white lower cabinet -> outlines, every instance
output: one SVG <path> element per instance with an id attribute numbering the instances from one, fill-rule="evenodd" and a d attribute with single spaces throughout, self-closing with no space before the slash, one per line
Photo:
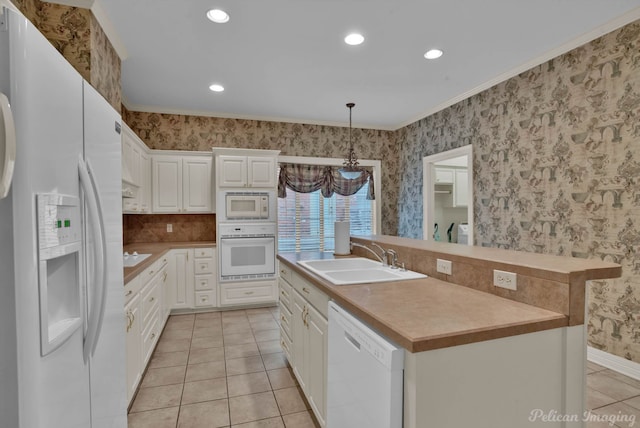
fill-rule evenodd
<path id="1" fill-rule="evenodd" d="M 128 403 L 132 398 L 140 381 L 142 371 L 142 352 L 141 331 L 140 327 L 141 323 L 139 313 L 139 306 L 140 298 L 137 293 L 125 306 L 126 324 L 126 367 L 127 397 Z"/>
<path id="2" fill-rule="evenodd" d="M 328 297 L 314 286 L 285 267 L 281 267 L 280 289 L 281 327 L 281 346 L 306 397 L 318 421 L 322 427 L 326 427 L 326 395 L 327 373 L 327 341 L 328 323 L 325 314 L 327 313 Z M 290 283 L 283 278 L 289 278 Z"/>
<path id="3" fill-rule="evenodd" d="M 173 249 L 168 252 L 168 279 L 165 294 L 169 307 L 173 309 L 187 309 L 193 307 L 194 291 L 194 262 L 193 249 Z"/>
<path id="4" fill-rule="evenodd" d="M 195 292 L 194 305 L 196 308 L 217 307 L 216 290 L 216 282 L 217 272 L 216 265 L 215 248 L 210 247 L 204 248 L 194 248 L 194 286 Z"/>
<path id="5" fill-rule="evenodd" d="M 220 283 L 220 306 L 233 306 L 253 304 L 277 302 L 278 295 L 277 290 L 277 285 L 276 281 L 258 281 L 254 282 L 244 282 Z"/>
<path id="6" fill-rule="evenodd" d="M 127 283 L 124 288 L 125 296 L 126 353 L 127 393 L 127 398 L 130 403 L 140 382 L 142 375 L 160 336 L 168 315 L 163 309 L 163 293 L 167 278 L 167 272 L 168 256 L 163 256 L 137 276 Z"/>

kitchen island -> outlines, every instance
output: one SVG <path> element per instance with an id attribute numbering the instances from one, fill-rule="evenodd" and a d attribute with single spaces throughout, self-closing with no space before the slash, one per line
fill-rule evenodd
<path id="1" fill-rule="evenodd" d="M 301 282 L 312 285 L 375 330 L 405 349 L 404 427 L 502 427 L 543 426 L 548 427 L 581 426 L 584 406 L 586 348 L 584 322 L 586 280 L 619 277 L 621 266 L 612 263 L 429 242 L 382 236 L 352 238 L 356 242 L 366 245 L 375 242 L 398 253 L 398 258 L 409 269 L 427 274 L 429 278 L 394 282 L 336 286 L 298 265 L 297 260 L 334 256 L 326 253 L 280 254 L 281 271 L 292 283 Z M 518 278 L 516 291 L 493 287 L 493 269 L 516 273 Z M 552 421 L 529 420 L 536 409 L 564 416 Z M 444 275 L 436 271 L 436 259 L 452 261 L 452 275 Z M 357 248 L 356 254 L 367 258 L 367 253 Z"/>

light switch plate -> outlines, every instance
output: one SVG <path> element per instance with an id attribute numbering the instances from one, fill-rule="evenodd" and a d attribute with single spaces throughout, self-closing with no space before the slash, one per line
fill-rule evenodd
<path id="1" fill-rule="evenodd" d="M 173 231 L 172 224 L 167 224 L 167 231 L 168 233 L 172 233 Z"/>
<path id="2" fill-rule="evenodd" d="M 517 290 L 517 274 L 510 272 L 498 270 L 494 270 L 494 285 L 503 288 L 513 290 Z"/>
<path id="3" fill-rule="evenodd" d="M 452 262 L 448 260 L 441 259 L 437 259 L 437 272 L 446 274 L 447 275 L 452 275 Z"/>

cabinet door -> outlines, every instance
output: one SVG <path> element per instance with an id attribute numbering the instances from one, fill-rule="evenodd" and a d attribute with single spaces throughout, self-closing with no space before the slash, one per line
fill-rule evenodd
<path id="1" fill-rule="evenodd" d="M 127 126 L 123 126 L 122 141 L 122 169 L 123 167 L 122 176 L 123 180 L 136 186 L 140 185 L 139 173 L 141 150 L 136 141 L 135 135 Z"/>
<path id="2" fill-rule="evenodd" d="M 255 156 L 247 156 L 248 180 L 248 185 L 251 187 L 276 187 L 276 175 L 275 160 L 273 157 Z"/>
<path id="3" fill-rule="evenodd" d="M 321 426 L 326 426 L 326 392 L 327 370 L 327 340 L 328 324 L 326 319 L 317 311 L 313 307 L 309 305 L 306 325 L 308 337 L 308 367 L 306 371 L 308 375 L 308 401 L 314 412 Z"/>
<path id="4" fill-rule="evenodd" d="M 435 168 L 435 183 L 438 184 L 453 184 L 454 180 L 454 173 L 452 169 L 439 168 Z"/>
<path id="5" fill-rule="evenodd" d="M 217 171 L 218 185 L 220 187 L 247 187 L 247 157 L 243 156 L 222 155 L 218 157 Z"/>
<path id="6" fill-rule="evenodd" d="M 124 309 L 125 314 L 126 336 L 126 362 L 127 402 L 130 402 L 135 392 L 141 377 L 142 371 L 142 355 L 141 324 L 139 306 L 139 296 L 137 293 L 128 303 Z"/>
<path id="7" fill-rule="evenodd" d="M 165 293 L 169 307 L 173 309 L 193 308 L 194 288 L 193 249 L 176 249 L 169 252 L 168 263 L 166 288 Z"/>
<path id="8" fill-rule="evenodd" d="M 182 191 L 183 185 L 182 162 L 182 158 L 178 156 L 152 156 L 152 176 L 153 210 L 154 213 L 178 213 L 182 211 Z"/>
<path id="9" fill-rule="evenodd" d="M 142 213 L 151 213 L 151 156 L 146 152 L 142 150 L 140 157 L 140 188 L 139 186 L 137 197 L 139 205 L 139 211 Z"/>
<path id="10" fill-rule="evenodd" d="M 212 180 L 211 173 L 212 157 L 199 156 L 197 157 L 185 157 L 183 160 L 183 208 L 185 212 L 212 212 Z"/>
<path id="11" fill-rule="evenodd" d="M 459 207 L 463 207 L 468 205 L 468 170 L 455 170 L 454 199 L 454 206 Z"/>
<path id="12" fill-rule="evenodd" d="M 294 373 L 303 391 L 306 393 L 307 390 L 305 366 L 305 354 L 306 342 L 308 338 L 306 331 L 306 325 L 304 318 L 306 315 L 306 302 L 297 291 L 293 290 L 292 293 L 293 297 L 292 301 L 291 338 L 292 343 L 291 350 L 291 365 Z"/>

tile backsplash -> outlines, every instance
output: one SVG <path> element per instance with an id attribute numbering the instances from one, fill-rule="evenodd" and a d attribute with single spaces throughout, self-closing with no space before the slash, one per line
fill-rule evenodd
<path id="1" fill-rule="evenodd" d="M 215 214 L 151 214 L 145 215 L 123 214 L 123 244 L 126 245 L 134 243 L 163 242 L 206 241 L 215 241 L 216 237 L 216 218 Z M 167 225 L 172 224 L 172 232 L 167 232 Z"/>

